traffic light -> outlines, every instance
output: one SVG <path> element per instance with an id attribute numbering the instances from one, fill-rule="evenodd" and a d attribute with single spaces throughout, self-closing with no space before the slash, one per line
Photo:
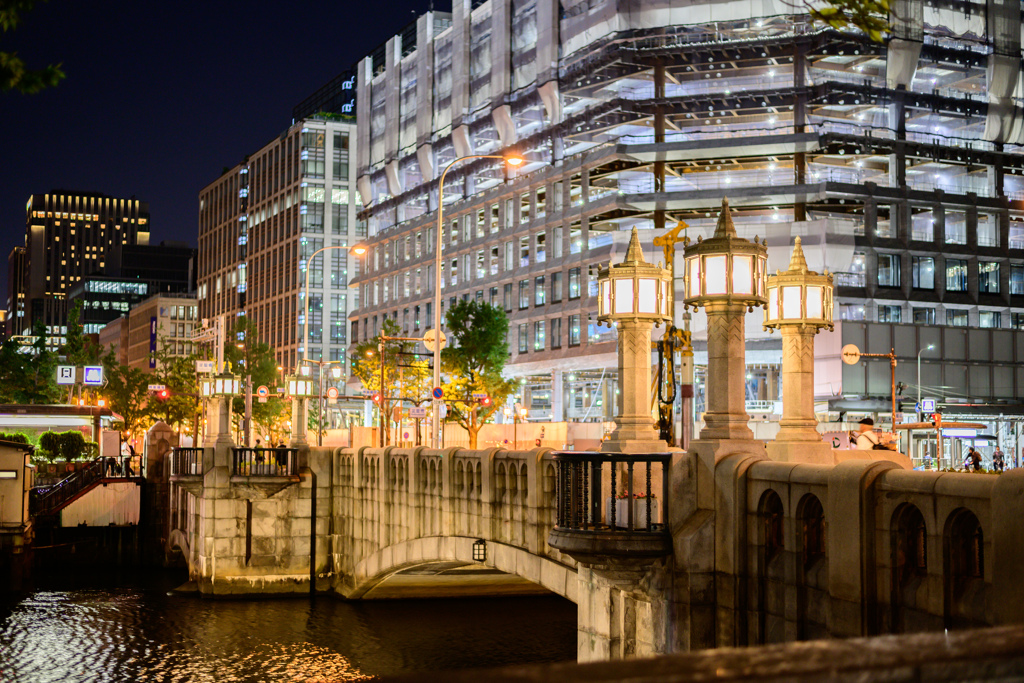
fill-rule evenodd
<path id="1" fill-rule="evenodd" d="M 159 400 L 163 401 L 169 398 L 170 394 L 167 389 L 162 389 L 157 392 L 157 396 Z"/>
<path id="2" fill-rule="evenodd" d="M 492 402 L 490 396 L 484 396 L 478 400 L 481 407 L 487 407 L 491 406 Z"/>
<path id="3" fill-rule="evenodd" d="M 942 418 L 941 413 L 936 412 L 931 417 L 932 424 L 937 428 L 942 428 Z"/>
<path id="4" fill-rule="evenodd" d="M 380 392 L 377 392 L 373 393 L 371 398 L 373 402 L 374 403 L 378 405 L 378 406 L 381 405 L 382 396 Z"/>

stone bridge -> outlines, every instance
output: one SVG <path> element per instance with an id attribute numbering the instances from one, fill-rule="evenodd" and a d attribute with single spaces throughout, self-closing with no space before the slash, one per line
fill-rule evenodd
<path id="1" fill-rule="evenodd" d="M 997 475 L 906 471 L 887 461 L 851 460 L 835 465 L 775 462 L 755 450 L 716 457 L 698 449 L 655 457 L 599 454 L 557 454 L 547 450 L 318 449 L 305 446 L 263 453 L 222 442 L 206 449 L 179 449 L 172 454 L 170 544 L 187 555 L 191 577 L 203 595 L 326 592 L 357 599 L 401 569 L 438 561 L 479 562 L 540 585 L 578 604 L 579 657 L 581 661 L 808 639 L 941 630 L 1024 621 L 1024 585 L 1018 575 L 1024 561 L 1024 469 Z M 628 505 L 636 497 L 661 504 Z M 629 496 L 617 504 L 612 492 Z"/>

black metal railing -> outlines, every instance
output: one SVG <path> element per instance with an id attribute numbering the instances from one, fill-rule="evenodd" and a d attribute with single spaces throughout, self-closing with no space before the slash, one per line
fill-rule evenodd
<path id="1" fill-rule="evenodd" d="M 185 447 L 175 447 L 172 452 L 171 459 L 171 476 L 177 476 L 203 475 L 203 448 Z"/>
<path id="2" fill-rule="evenodd" d="M 233 448 L 232 476 L 294 476 L 298 474 L 298 449 L 284 448 Z"/>
<path id="3" fill-rule="evenodd" d="M 556 483 L 556 529 L 595 532 L 613 532 L 666 533 L 670 453 L 642 454 L 620 454 L 589 452 L 560 452 L 553 455 L 557 466 Z M 653 485 L 656 474 L 660 476 L 660 485 Z M 609 481 L 609 487 L 605 490 L 604 482 Z"/>
<path id="4" fill-rule="evenodd" d="M 67 477 L 51 486 L 33 488 L 30 493 L 30 512 L 33 516 L 51 514 L 59 510 L 73 498 L 93 483 L 101 479 L 115 476 L 112 466 L 113 458 L 96 457 L 87 467 L 77 470 Z"/>

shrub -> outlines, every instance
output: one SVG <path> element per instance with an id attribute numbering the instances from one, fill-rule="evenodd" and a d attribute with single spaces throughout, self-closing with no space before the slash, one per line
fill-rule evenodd
<path id="1" fill-rule="evenodd" d="M 40 435 L 39 444 L 40 456 L 46 458 L 49 462 L 53 462 L 60 455 L 59 436 L 56 432 L 48 431 Z"/>
<path id="2" fill-rule="evenodd" d="M 84 442 L 83 456 L 85 460 L 92 460 L 99 456 L 99 443 L 91 441 Z"/>
<path id="3" fill-rule="evenodd" d="M 0 440 L 18 443 L 29 444 L 32 443 L 27 436 L 23 433 L 18 432 L 12 433 L 0 432 Z"/>
<path id="4" fill-rule="evenodd" d="M 84 436 L 79 431 L 67 431 L 58 435 L 59 451 L 60 457 L 66 461 L 73 461 L 79 459 L 84 455 L 86 442 Z"/>

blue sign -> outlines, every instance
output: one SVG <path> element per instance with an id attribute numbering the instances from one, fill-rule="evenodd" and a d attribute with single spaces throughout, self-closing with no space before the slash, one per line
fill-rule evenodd
<path id="1" fill-rule="evenodd" d="M 438 387 L 435 387 L 432 392 L 433 397 L 436 399 L 441 399 L 443 396 L 443 392 L 442 388 Z"/>
<path id="2" fill-rule="evenodd" d="M 930 413 L 935 412 L 936 408 L 936 399 L 922 399 L 921 401 L 919 410 L 924 413 Z"/>
<path id="3" fill-rule="evenodd" d="M 99 386 L 103 384 L 103 366 L 84 366 L 83 383 L 86 385 Z"/>

